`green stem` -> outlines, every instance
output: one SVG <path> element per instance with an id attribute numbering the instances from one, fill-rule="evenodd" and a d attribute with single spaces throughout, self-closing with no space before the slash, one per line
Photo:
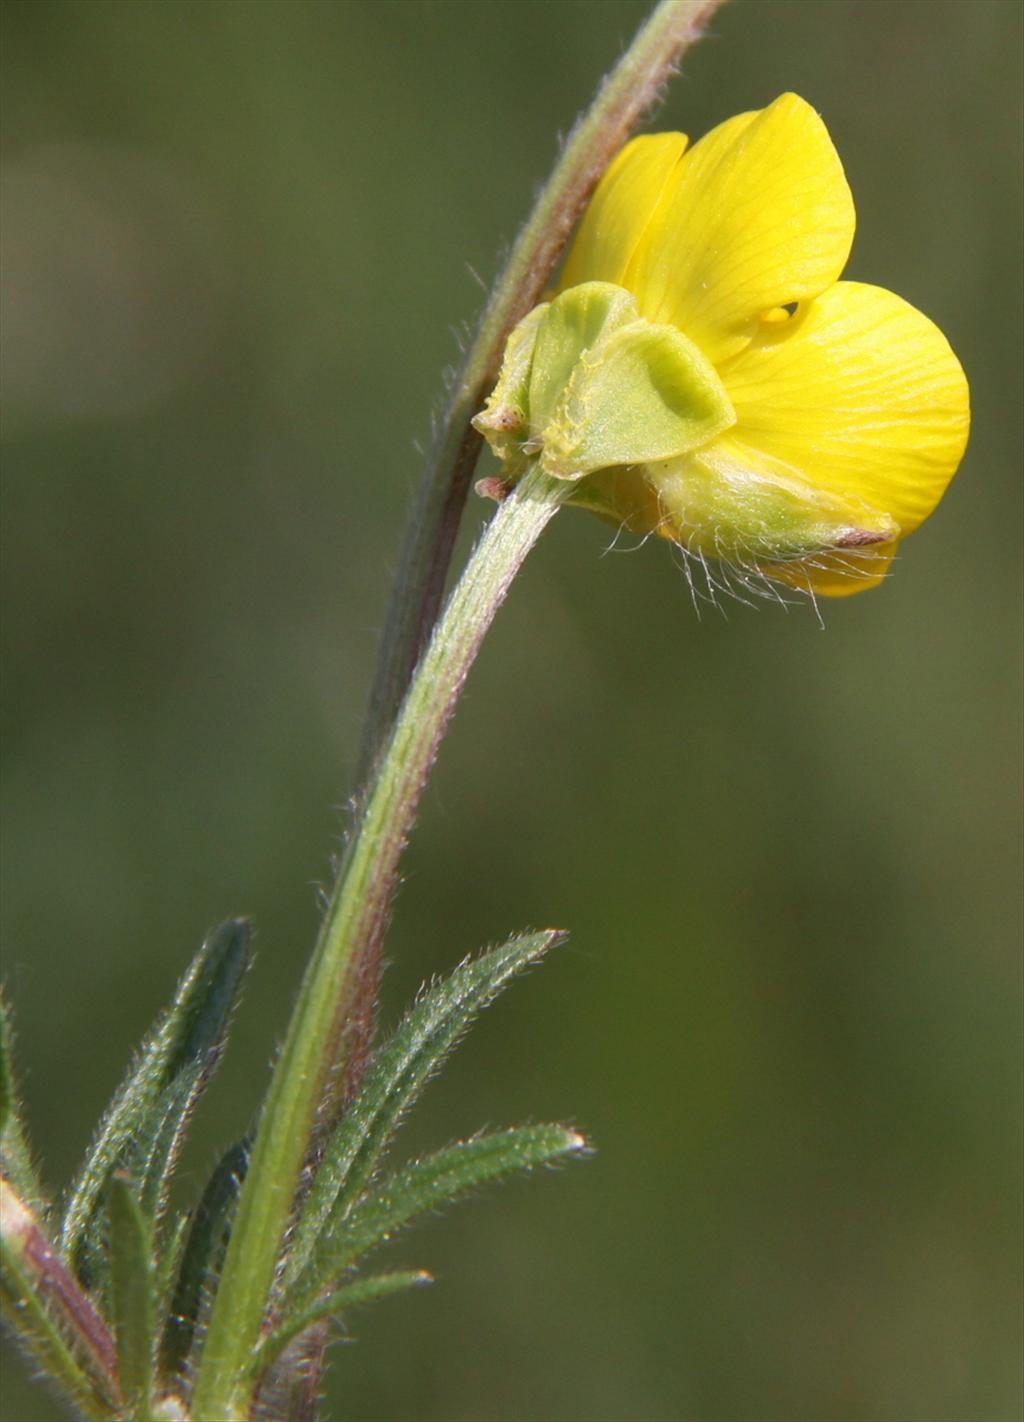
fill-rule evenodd
<path id="1" fill-rule="evenodd" d="M 333 1063 L 345 1060 L 343 1033 L 352 1001 L 358 996 L 368 943 L 376 940 L 388 912 L 395 871 L 439 744 L 480 644 L 518 569 L 571 486 L 534 472 L 523 479 L 494 515 L 453 593 L 414 678 L 346 853 L 266 1100 L 203 1351 L 194 1401 L 194 1415 L 210 1422 L 248 1417 L 252 1357 L 260 1336 L 308 1146 Z"/>
<path id="2" fill-rule="evenodd" d="M 571 230 L 609 162 L 650 108 L 685 50 L 701 36 L 703 27 L 724 0 L 660 0 L 575 126 L 493 286 L 450 392 L 448 403 L 427 460 L 410 517 L 379 654 L 366 727 L 358 783 L 367 780 L 375 758 L 385 742 L 440 607 L 456 534 L 482 438 L 469 424 L 495 381 L 508 334 L 541 298 Z"/>
<path id="3" fill-rule="evenodd" d="M 291 1213 L 324 1100 L 337 1097 L 351 1047 L 357 1058 L 376 984 L 376 962 L 399 858 L 437 749 L 481 640 L 522 561 L 568 489 L 530 474 L 498 510 L 424 651 L 441 601 L 460 515 L 481 442 L 470 425 L 497 373 L 507 334 L 538 301 L 579 214 L 608 163 L 656 97 L 678 59 L 722 0 L 661 0 L 572 132 L 490 296 L 453 388 L 412 513 L 372 694 L 360 779 L 371 785 L 346 853 L 270 1086 L 209 1325 L 194 1396 L 194 1414 L 208 1422 L 233 1422 L 249 1415 L 253 1352 L 264 1324 Z"/>
<path id="4" fill-rule="evenodd" d="M 368 784 L 381 748 L 385 744 L 415 666 L 437 617 L 462 510 L 482 440 L 470 422 L 496 379 L 508 334 L 542 297 L 569 234 L 607 164 L 658 95 L 680 54 L 701 35 L 701 27 L 723 0 L 660 0 L 571 132 L 489 296 L 452 387 L 414 501 L 380 649 L 356 776 L 357 788 Z M 351 1004 L 346 1070 L 332 1083 L 332 1101 L 326 1104 L 320 1126 L 329 1128 L 358 1089 L 372 1037 L 383 920 L 377 938 L 367 943 L 359 995 Z"/>
<path id="5" fill-rule="evenodd" d="M 0 1178 L 0 1302 L 12 1329 L 52 1381 L 62 1386 L 79 1411 L 87 1417 L 109 1417 L 119 1413 L 120 1397 L 114 1342 L 109 1330 L 44 1233 L 36 1217 L 6 1179 Z"/>

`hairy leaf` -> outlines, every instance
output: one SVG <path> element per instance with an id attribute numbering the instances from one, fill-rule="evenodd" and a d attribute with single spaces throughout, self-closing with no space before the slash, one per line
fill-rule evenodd
<path id="1" fill-rule="evenodd" d="M 133 1183 L 119 1171 L 111 1180 L 108 1193 L 111 1305 L 117 1350 L 118 1372 L 124 1399 L 133 1415 L 144 1418 L 150 1415 L 153 1376 L 156 1291 L 151 1225 L 140 1204 Z"/>
<path id="2" fill-rule="evenodd" d="M 180 984 L 172 1004 L 140 1050 L 127 1077 L 108 1108 L 88 1154 L 72 1186 L 64 1216 L 62 1238 L 65 1254 L 84 1281 L 95 1282 L 104 1274 L 100 1228 L 110 1181 L 115 1171 L 125 1166 L 144 1188 L 147 1213 L 153 1216 L 162 1205 L 164 1190 L 190 1111 L 216 1064 L 249 955 L 250 930 L 245 920 L 231 920 L 220 926 L 203 945 Z"/>
<path id="3" fill-rule="evenodd" d="M 503 944 L 461 964 L 450 976 L 426 989 L 372 1061 L 360 1091 L 328 1141 L 294 1231 L 285 1281 L 295 1280 L 309 1262 L 321 1232 L 332 1228 L 364 1188 L 402 1115 L 476 1015 L 516 976 L 564 937 L 557 929 L 518 935 Z"/>
<path id="4" fill-rule="evenodd" d="M 416 1270 L 378 1274 L 356 1279 L 326 1295 L 310 1307 L 289 1317 L 264 1339 L 258 1350 L 255 1361 L 256 1371 L 261 1372 L 275 1361 L 288 1344 L 312 1325 L 324 1319 L 335 1318 L 350 1309 L 411 1288 L 426 1286 L 434 1281 L 427 1271 Z"/>
<path id="5" fill-rule="evenodd" d="M 0 995 L 0 1170 L 12 1183 L 20 1197 L 37 1212 L 42 1212 L 45 1202 L 44 1192 L 32 1164 L 30 1150 L 22 1123 L 16 1085 L 13 1058 L 13 1033 L 8 1006 Z"/>
<path id="6" fill-rule="evenodd" d="M 318 1294 L 366 1252 L 382 1242 L 415 1217 L 452 1200 L 479 1185 L 586 1149 L 584 1137 L 560 1124 L 542 1124 L 512 1128 L 463 1141 L 420 1160 L 384 1180 L 375 1191 L 357 1204 L 348 1217 L 337 1222 L 321 1239 L 312 1263 L 297 1281 L 288 1302 L 299 1308 L 311 1305 Z"/>
<path id="7" fill-rule="evenodd" d="M 162 1215 L 172 1174 L 200 1091 L 205 1083 L 206 1073 L 197 1062 L 192 1070 L 182 1072 L 160 1097 L 134 1141 L 127 1155 L 126 1168 L 138 1187 L 140 1204 L 148 1219 L 155 1220 Z"/>
<path id="8" fill-rule="evenodd" d="M 155 1250 L 157 1315 L 156 1334 L 161 1340 L 161 1351 L 164 1332 L 169 1322 L 172 1301 L 193 1216 L 192 1211 L 179 1211 L 174 1221 L 165 1221 L 161 1238 Z"/>
<path id="9" fill-rule="evenodd" d="M 226 1153 L 213 1171 L 192 1217 L 183 1251 L 160 1348 L 161 1373 L 169 1379 L 182 1374 L 199 1333 L 213 1282 L 218 1276 L 248 1159 L 248 1143 L 240 1141 Z"/>

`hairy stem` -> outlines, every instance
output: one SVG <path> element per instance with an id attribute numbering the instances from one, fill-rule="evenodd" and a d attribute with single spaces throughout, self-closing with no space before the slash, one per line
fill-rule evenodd
<path id="1" fill-rule="evenodd" d="M 654 103 L 682 54 L 701 36 L 703 27 L 724 0 L 660 0 L 571 132 L 552 171 L 493 286 L 455 380 L 425 466 L 411 513 L 379 654 L 362 749 L 358 784 L 367 779 L 399 708 L 415 666 L 437 616 L 463 507 L 482 439 L 470 425 L 496 377 L 509 331 L 538 303 L 568 237 L 607 164 Z"/>
<path id="2" fill-rule="evenodd" d="M 107 1327 L 40 1227 L 35 1215 L 6 1180 L 0 1178 L 0 1293 L 10 1325 L 54 1381 L 62 1384 L 79 1409 L 87 1416 L 109 1416 L 119 1408 L 120 1398 L 114 1341 Z"/>
<path id="3" fill-rule="evenodd" d="M 356 778 L 357 787 L 367 783 L 438 614 L 465 499 L 481 447 L 481 435 L 470 425 L 496 378 L 507 337 L 515 325 L 541 299 L 572 228 L 607 165 L 658 96 L 676 63 L 723 0 L 660 0 L 575 126 L 492 288 L 449 394 L 447 407 L 439 423 L 412 508 L 380 647 Z M 322 1124 L 327 1128 L 359 1088 L 374 1029 L 381 943 L 380 938 L 368 940 L 357 994 L 351 1003 L 345 1069 L 337 1076 Z"/>
<path id="4" fill-rule="evenodd" d="M 358 997 L 367 944 L 376 940 L 387 917 L 397 865 L 438 747 L 476 653 L 523 560 L 572 486 L 533 472 L 522 481 L 495 513 L 453 593 L 417 670 L 349 843 L 266 1100 L 203 1351 L 194 1403 L 196 1415 L 212 1422 L 246 1417 L 251 1389 L 251 1359 L 262 1328 L 306 1154 L 331 1070 L 344 1063 L 350 1004 Z"/>
<path id="5" fill-rule="evenodd" d="M 569 488 L 531 473 L 498 510 L 435 628 L 459 520 L 481 440 L 469 423 L 494 381 L 508 333 L 541 296 L 571 229 L 609 161 L 657 96 L 674 65 L 722 0 L 661 0 L 572 132 L 491 294 L 456 380 L 415 501 L 378 662 L 358 780 L 368 785 L 267 1096 L 203 1351 L 194 1399 L 196 1415 L 213 1422 L 246 1418 L 253 1386 L 252 1357 L 267 1315 L 284 1241 L 320 1112 L 336 1110 L 338 1098 L 358 1081 L 376 994 L 378 956 L 398 864 L 426 778 L 476 652 L 521 563 Z"/>

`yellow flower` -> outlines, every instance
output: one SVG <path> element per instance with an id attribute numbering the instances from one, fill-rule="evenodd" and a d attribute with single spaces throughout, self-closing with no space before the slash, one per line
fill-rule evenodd
<path id="1" fill-rule="evenodd" d="M 856 218 L 840 161 L 821 120 L 801 98 L 786 93 L 766 109 L 730 118 L 689 149 L 680 133 L 633 139 L 610 166 L 590 203 L 566 262 L 557 299 L 531 313 L 512 336 L 498 387 L 478 421 L 514 480 L 533 456 L 554 476 L 578 481 L 571 500 L 636 533 L 667 536 L 700 559 L 719 558 L 745 581 L 766 576 L 818 594 L 841 595 L 875 585 L 883 578 L 900 538 L 912 532 L 934 509 L 963 456 L 969 425 L 967 380 L 942 333 L 913 307 L 883 288 L 838 280 L 849 255 Z"/>

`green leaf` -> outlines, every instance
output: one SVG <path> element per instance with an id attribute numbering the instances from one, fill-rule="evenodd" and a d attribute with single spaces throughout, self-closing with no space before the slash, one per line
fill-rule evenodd
<path id="1" fill-rule="evenodd" d="M 181 1148 L 196 1101 L 208 1075 L 198 1063 L 192 1071 L 186 1071 L 164 1092 L 140 1131 L 127 1155 L 126 1168 L 131 1177 L 138 1182 L 139 1203 L 148 1219 L 155 1220 L 162 1216 L 172 1172 Z"/>
<path id="2" fill-rule="evenodd" d="M 484 1183 L 566 1156 L 581 1153 L 587 1145 L 582 1135 L 562 1125 L 541 1124 L 508 1129 L 455 1144 L 405 1168 L 383 1181 L 378 1189 L 359 1203 L 347 1218 L 339 1221 L 321 1239 L 313 1265 L 297 1283 L 289 1302 L 301 1308 L 311 1304 L 324 1287 L 369 1250 L 385 1240 L 412 1219 Z"/>
<path id="3" fill-rule="evenodd" d="M 336 1317 L 350 1309 L 402 1291 L 431 1284 L 434 1278 L 425 1271 L 416 1270 L 387 1273 L 367 1276 L 333 1291 L 308 1308 L 289 1318 L 261 1343 L 255 1358 L 255 1372 L 260 1374 L 276 1360 L 289 1343 L 312 1325 L 322 1320 Z"/>
<path id="4" fill-rule="evenodd" d="M 121 1389 L 131 1416 L 146 1422 L 150 1414 L 152 1397 L 156 1287 L 150 1223 L 139 1202 L 133 1185 L 126 1175 L 119 1172 L 111 1180 L 108 1195 L 110 1231 L 111 1303 Z"/>
<path id="5" fill-rule="evenodd" d="M 185 1246 L 193 1219 L 192 1211 L 179 1211 L 174 1221 L 165 1221 L 162 1232 L 163 1238 L 158 1241 L 155 1251 L 156 1261 L 157 1335 L 162 1339 L 170 1318 L 173 1296 L 180 1270 Z"/>
<path id="6" fill-rule="evenodd" d="M 13 1033 L 8 1006 L 0 995 L 0 1170 L 12 1183 L 20 1197 L 37 1213 L 41 1213 L 45 1205 L 45 1194 L 32 1165 L 30 1150 L 21 1120 L 13 1062 Z"/>
<path id="7" fill-rule="evenodd" d="M 11 1031 L 6 1003 L 0 1000 L 0 1141 L 5 1136 L 10 1122 L 16 1111 L 16 1102 L 12 1052 Z"/>
<path id="8" fill-rule="evenodd" d="M 111 1178 L 117 1169 L 126 1168 L 139 1182 L 147 1214 L 153 1219 L 162 1207 L 166 1186 L 192 1107 L 218 1061 L 231 1012 L 249 956 L 250 929 L 245 920 L 232 920 L 220 926 L 206 941 L 182 980 L 170 1008 L 144 1043 L 128 1075 L 105 1114 L 89 1152 L 71 1188 L 63 1222 L 62 1239 L 65 1254 L 85 1282 L 100 1282 L 105 1271 L 102 1253 L 102 1221 Z"/>
<path id="9" fill-rule="evenodd" d="M 248 1142 L 239 1142 L 225 1154 L 211 1175 L 193 1215 L 184 1247 L 160 1347 L 160 1371 L 168 1379 L 182 1374 L 199 1335 L 214 1283 L 218 1278 L 248 1158 Z"/>
<path id="10" fill-rule="evenodd" d="M 329 1140 L 293 1232 L 285 1282 L 294 1281 L 309 1263 L 319 1234 L 339 1221 L 364 1188 L 401 1117 L 474 1018 L 516 976 L 564 938 L 560 930 L 547 930 L 519 935 L 459 966 L 449 977 L 427 988 L 383 1047 L 375 1054 L 360 1091 Z"/>

